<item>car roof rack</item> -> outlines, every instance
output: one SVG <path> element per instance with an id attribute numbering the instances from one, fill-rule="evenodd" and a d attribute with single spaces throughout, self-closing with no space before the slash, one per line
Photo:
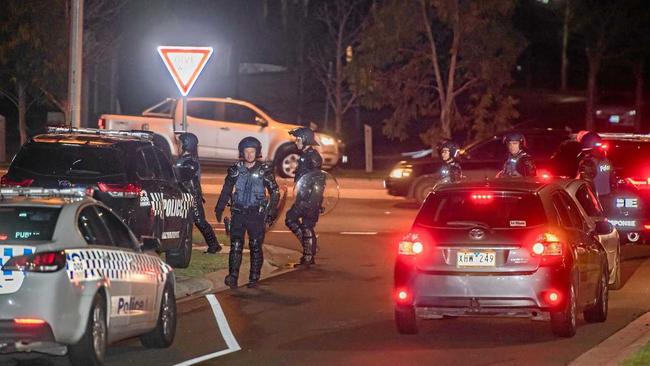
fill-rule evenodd
<path id="1" fill-rule="evenodd" d="M 57 189 L 34 187 L 2 187 L 0 190 L 0 198 L 17 197 L 62 198 L 82 198 L 88 196 L 92 196 L 92 190 L 85 188 L 71 188 Z"/>
<path id="2" fill-rule="evenodd" d="M 48 127 L 48 133 L 54 133 L 58 134 L 69 133 L 82 134 L 103 136 L 114 137 L 131 137 L 147 139 L 152 140 L 154 133 L 150 131 L 138 130 L 107 130 L 91 128 L 58 127 Z"/>

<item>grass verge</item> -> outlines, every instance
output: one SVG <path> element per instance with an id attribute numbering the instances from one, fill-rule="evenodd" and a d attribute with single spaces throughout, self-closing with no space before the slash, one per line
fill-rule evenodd
<path id="1" fill-rule="evenodd" d="M 620 365 L 624 366 L 643 366 L 650 365 L 650 343 L 648 343 L 640 350 L 636 353 L 631 356 L 627 359 Z"/>

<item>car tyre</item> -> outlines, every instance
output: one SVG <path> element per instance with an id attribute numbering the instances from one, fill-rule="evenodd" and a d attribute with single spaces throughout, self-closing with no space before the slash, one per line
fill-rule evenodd
<path id="1" fill-rule="evenodd" d="M 106 303 L 103 295 L 97 293 L 93 299 L 85 331 L 81 338 L 76 344 L 68 346 L 68 355 L 72 365 L 87 366 L 98 366 L 103 364 L 106 352 L 107 340 Z"/>
<path id="2" fill-rule="evenodd" d="M 290 144 L 292 145 L 286 145 L 280 148 L 276 154 L 275 160 L 275 168 L 277 173 L 280 177 L 287 178 L 293 178 L 295 175 L 295 168 L 300 157 L 299 152 L 295 146 L 296 145 Z"/>
<path id="3" fill-rule="evenodd" d="M 550 313 L 551 321 L 551 327 L 554 334 L 561 337 L 572 337 L 576 334 L 577 324 L 577 307 L 575 291 L 572 284 L 568 292 L 569 296 L 563 308 L 559 311 L 553 311 Z"/>
<path id="4" fill-rule="evenodd" d="M 435 184 L 432 178 L 423 177 L 415 183 L 413 191 L 413 196 L 418 204 L 422 204 L 428 195 L 432 190 Z"/>
<path id="5" fill-rule="evenodd" d="M 591 307 L 585 310 L 583 313 L 585 321 L 590 323 L 603 322 L 607 319 L 608 311 L 608 294 L 609 296 L 608 284 L 607 267 L 606 265 L 602 271 L 599 283 L 598 296 L 596 303 Z"/>
<path id="6" fill-rule="evenodd" d="M 176 307 L 176 301 L 172 285 L 169 282 L 165 285 L 161 299 L 161 304 L 156 327 L 150 332 L 140 336 L 140 340 L 143 346 L 149 348 L 167 348 L 172 344 L 175 337 L 177 316 Z"/>
<path id="7" fill-rule="evenodd" d="M 171 266 L 175 268 L 187 268 L 190 264 L 192 252 L 192 242 L 193 222 L 190 217 L 187 220 L 186 227 L 181 232 L 179 243 L 179 247 L 176 249 L 171 249 L 166 252 L 166 262 Z"/>
<path id="8" fill-rule="evenodd" d="M 400 334 L 418 334 L 418 327 L 417 320 L 414 308 L 412 306 L 405 308 L 395 308 L 395 321 L 397 329 Z"/>

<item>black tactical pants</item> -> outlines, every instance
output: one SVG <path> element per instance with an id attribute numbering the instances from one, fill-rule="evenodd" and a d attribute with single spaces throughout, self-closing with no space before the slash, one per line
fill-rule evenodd
<path id="1" fill-rule="evenodd" d="M 285 224 L 296 236 L 301 243 L 303 251 L 303 255 L 301 259 L 302 264 L 308 263 L 313 265 L 315 256 L 317 249 L 317 243 L 315 231 L 314 229 L 318 221 L 320 213 L 318 207 L 309 207 L 297 204 L 294 204 L 289 210 L 286 215 Z"/>
<path id="2" fill-rule="evenodd" d="M 205 215 L 204 207 L 203 206 L 202 197 L 195 195 L 192 210 L 194 223 L 204 237 L 205 241 L 209 248 L 214 249 L 220 248 L 220 245 L 212 227 L 207 221 Z"/>
<path id="3" fill-rule="evenodd" d="M 263 262 L 263 252 L 262 247 L 265 234 L 265 213 L 257 211 L 235 213 L 233 210 L 230 226 L 230 234 L 231 244 L 229 258 L 229 277 L 235 280 L 238 278 L 242 257 L 243 246 L 245 234 L 248 234 L 251 263 L 249 282 L 257 282 L 260 278 L 261 270 Z"/>

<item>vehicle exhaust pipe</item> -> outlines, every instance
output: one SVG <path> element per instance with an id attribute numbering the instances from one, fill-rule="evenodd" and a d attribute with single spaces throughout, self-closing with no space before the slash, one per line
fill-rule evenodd
<path id="1" fill-rule="evenodd" d="M 627 234 L 627 237 L 628 241 L 634 243 L 638 242 L 640 238 L 640 234 L 637 232 L 631 232 Z"/>

